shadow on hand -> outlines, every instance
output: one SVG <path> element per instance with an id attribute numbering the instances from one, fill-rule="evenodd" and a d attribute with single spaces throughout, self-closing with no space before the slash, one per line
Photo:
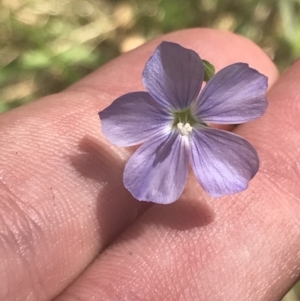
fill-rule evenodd
<path id="1" fill-rule="evenodd" d="M 123 248 L 124 243 L 126 244 L 131 240 L 135 240 L 141 236 L 147 237 L 147 233 L 154 231 L 158 235 L 165 235 L 174 237 L 178 236 L 193 235 L 193 231 L 198 231 L 199 228 L 207 226 L 213 222 L 215 218 L 215 215 L 211 208 L 206 204 L 195 198 L 193 199 L 184 197 L 173 204 L 167 205 L 155 205 L 150 208 L 137 220 L 135 224 L 128 228 L 118 239 L 113 242 L 112 246 L 115 247 Z M 131 256 L 135 253 L 134 244 L 133 244 L 128 252 L 128 256 Z M 151 242 L 147 242 L 151 245 Z"/>
<path id="2" fill-rule="evenodd" d="M 78 146 L 80 153 L 70 158 L 72 164 L 77 171 L 84 177 L 99 184 L 99 191 L 96 204 L 100 238 L 104 246 L 107 246 L 121 231 L 132 223 L 148 208 L 150 204 L 136 201 L 128 191 L 124 187 L 122 179 L 125 162 L 125 158 L 129 156 L 124 152 L 124 160 L 122 157 L 122 152 L 119 156 L 114 149 L 110 149 L 99 139 L 86 135 Z"/>
<path id="3" fill-rule="evenodd" d="M 191 197 L 189 192 L 189 196 L 183 195 L 180 200 L 172 204 L 164 206 L 159 210 L 153 208 L 155 211 L 155 222 L 160 224 L 165 227 L 171 228 L 176 230 L 183 231 L 206 226 L 214 221 L 215 215 L 211 208 L 202 200 L 195 197 Z"/>
<path id="4" fill-rule="evenodd" d="M 141 225 L 138 220 L 137 229 L 130 235 L 123 235 L 119 241 L 125 239 L 131 239 L 143 233 L 146 227 L 151 227 L 151 225 L 161 226 L 182 231 L 205 226 L 214 221 L 214 214 L 209 206 L 191 194 L 191 192 L 185 193 L 179 201 L 169 205 L 154 205 L 151 203 L 137 201 L 132 196 L 125 188 L 123 184 L 122 177 L 124 168 L 128 155 L 128 151 L 133 151 L 127 149 L 123 160 L 122 155 L 118 155 L 114 149 L 110 149 L 98 139 L 86 135 L 82 140 L 79 146 L 80 154 L 72 157 L 71 162 L 78 172 L 83 176 L 99 183 L 99 192 L 97 200 L 97 216 L 99 223 L 99 229 L 100 237 L 104 244 L 106 246 L 126 228 L 139 218 L 142 223 Z"/>

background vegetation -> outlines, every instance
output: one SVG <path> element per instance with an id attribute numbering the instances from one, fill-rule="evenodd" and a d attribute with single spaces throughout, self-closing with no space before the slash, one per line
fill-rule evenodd
<path id="1" fill-rule="evenodd" d="M 47 94 L 60 91 L 109 60 L 120 54 L 133 48 L 158 35 L 178 29 L 200 26 L 212 27 L 230 30 L 248 37 L 260 45 L 276 63 L 281 71 L 285 69 L 300 53 L 300 0 L 159 0 L 1 0 L 0 8 L 0 112 L 13 108 Z"/>
<path id="2" fill-rule="evenodd" d="M 160 34 L 183 28 L 201 26 L 218 28 L 233 31 L 248 37 L 260 45 L 275 62 L 282 72 L 300 53 L 300 0 L 120 0 L 1 0 L 0 8 L 0 113 L 48 94 L 60 91 L 109 60 L 122 53 L 132 49 Z M 298 289 L 294 289 L 285 297 L 285 301 L 297 300 Z"/>

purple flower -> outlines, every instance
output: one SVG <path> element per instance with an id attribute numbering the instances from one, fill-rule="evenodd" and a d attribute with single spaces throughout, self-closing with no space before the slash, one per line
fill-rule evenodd
<path id="1" fill-rule="evenodd" d="M 211 128 L 207 125 L 211 123 L 224 124 L 237 124 L 246 122 L 259 117 L 264 113 L 267 107 L 267 100 L 265 96 L 267 85 L 267 78 L 244 63 L 238 63 L 225 67 L 209 80 L 200 94 L 204 76 L 204 67 L 202 61 L 196 52 L 186 49 L 175 43 L 162 42 L 147 63 L 143 72 L 143 82 L 148 92 L 135 92 L 126 94 L 118 98 L 108 107 L 99 113 L 102 124 L 103 134 L 113 143 L 122 147 L 142 144 L 129 160 L 126 165 L 123 179 L 125 187 L 129 190 L 136 199 L 163 204 L 168 204 L 177 200 L 182 193 L 188 176 L 188 168 L 190 163 L 201 186 L 212 196 L 218 197 L 239 192 L 246 189 L 250 180 L 254 177 L 259 167 L 259 159 L 257 153 L 251 144 L 244 139 L 231 132 Z"/>

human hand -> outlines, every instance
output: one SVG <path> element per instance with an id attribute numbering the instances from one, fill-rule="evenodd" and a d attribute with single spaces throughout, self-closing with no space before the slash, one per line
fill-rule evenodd
<path id="1" fill-rule="evenodd" d="M 250 41 L 232 34 L 208 29 L 192 29 L 164 36 L 116 59 L 62 93 L 46 97 L 42 100 L 0 115 L 0 192 L 1 196 L 0 207 L 0 300 L 54 300 L 58 301 L 81 300 L 162 300 L 166 301 L 181 300 L 247 300 L 278 301 L 300 276 L 300 229 L 299 225 L 300 201 L 300 160 L 299 99 L 300 62 L 295 63 L 279 80 L 275 66 L 263 52 Z M 101 133 L 98 112 L 109 105 L 115 98 L 125 93 L 142 89 L 141 74 L 145 63 L 155 48 L 163 40 L 173 41 L 196 51 L 219 69 L 235 62 L 246 62 L 269 78 L 269 106 L 266 114 L 258 120 L 239 126 L 233 130 L 255 145 L 261 161 L 260 169 L 247 190 L 239 194 L 218 199 L 208 197 L 192 175 L 180 200 L 170 205 L 154 205 L 134 200 L 122 185 L 122 171 L 132 150 L 113 147 Z"/>

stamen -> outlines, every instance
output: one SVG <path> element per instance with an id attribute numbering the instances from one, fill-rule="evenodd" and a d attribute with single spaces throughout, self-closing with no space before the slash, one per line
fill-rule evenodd
<path id="1" fill-rule="evenodd" d="M 193 129 L 193 127 L 188 123 L 182 124 L 184 123 L 180 122 L 177 124 L 177 128 L 178 128 L 181 135 L 184 136 L 188 136 L 190 132 L 191 133 Z"/>

